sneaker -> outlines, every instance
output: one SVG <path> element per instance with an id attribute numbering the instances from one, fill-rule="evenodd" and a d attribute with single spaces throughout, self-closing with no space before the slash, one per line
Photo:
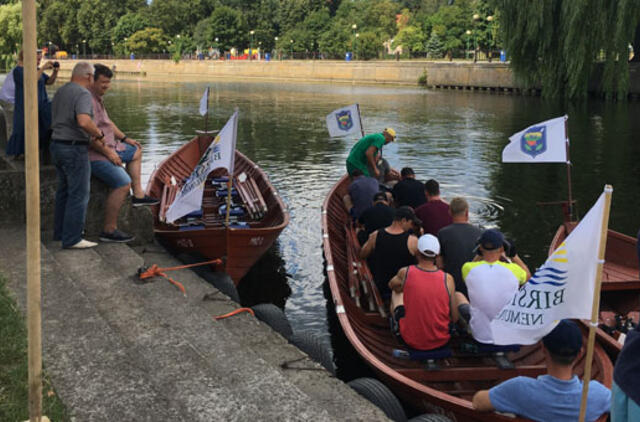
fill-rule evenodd
<path id="1" fill-rule="evenodd" d="M 161 201 L 157 199 L 146 195 L 144 197 L 140 198 L 133 197 L 132 200 L 132 206 L 136 207 L 143 206 L 150 206 L 159 204 L 160 202 Z"/>
<path id="2" fill-rule="evenodd" d="M 125 243 L 134 240 L 135 237 L 133 236 L 118 230 L 119 229 L 115 229 L 114 231 L 110 233 L 102 232 L 99 237 L 100 240 L 104 242 L 110 242 Z"/>
<path id="3" fill-rule="evenodd" d="M 80 241 L 73 245 L 67 248 L 68 249 L 82 249 L 91 248 L 97 246 L 97 243 L 93 242 L 83 239 L 80 240 Z"/>

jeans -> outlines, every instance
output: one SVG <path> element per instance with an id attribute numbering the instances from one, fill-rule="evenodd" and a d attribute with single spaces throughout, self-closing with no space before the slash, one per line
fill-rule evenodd
<path id="1" fill-rule="evenodd" d="M 54 217 L 54 240 L 62 240 L 62 248 L 67 248 L 81 241 L 90 193 L 90 165 L 88 157 L 88 147 L 84 145 L 68 145 L 52 142 L 49 147 L 57 172 L 57 187 Z"/>
<path id="2" fill-rule="evenodd" d="M 618 385 L 614 381 L 612 388 L 612 396 L 611 411 L 610 413 L 612 422 L 631 422 L 640 420 L 640 406 L 636 403 L 623 392 Z"/>

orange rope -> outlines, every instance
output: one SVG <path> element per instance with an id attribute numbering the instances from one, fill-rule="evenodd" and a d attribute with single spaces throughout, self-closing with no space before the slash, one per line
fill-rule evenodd
<path id="1" fill-rule="evenodd" d="M 220 315 L 214 317 L 215 320 L 218 320 L 230 317 L 238 314 L 243 312 L 247 312 L 251 314 L 252 316 L 256 316 L 254 312 L 251 308 L 243 307 L 235 310 L 226 314 Z"/>
<path id="2" fill-rule="evenodd" d="M 179 282 L 174 280 L 165 274 L 165 272 L 189 268 L 211 264 L 216 264 L 217 265 L 222 263 L 222 259 L 216 259 L 199 263 L 178 266 L 162 268 L 154 264 L 149 268 L 144 271 L 140 268 L 138 276 L 142 280 L 150 278 L 157 276 L 161 276 L 167 279 L 171 283 L 177 287 L 183 294 L 186 298 L 186 291 L 183 285 Z"/>

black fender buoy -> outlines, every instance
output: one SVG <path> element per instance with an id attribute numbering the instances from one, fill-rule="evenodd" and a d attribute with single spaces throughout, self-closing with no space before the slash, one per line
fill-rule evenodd
<path id="1" fill-rule="evenodd" d="M 415 417 L 409 420 L 409 422 L 452 422 L 451 419 L 443 415 L 430 413 L 432 414 L 423 414 Z"/>
<path id="2" fill-rule="evenodd" d="M 290 342 L 312 358 L 316 362 L 320 364 L 328 371 L 335 376 L 335 367 L 331 353 L 327 346 L 325 345 L 317 335 L 312 332 L 307 330 L 303 330 L 294 333 L 290 340 Z"/>
<path id="3" fill-rule="evenodd" d="M 401 404 L 394 394 L 382 383 L 376 379 L 366 377 L 364 378 L 358 378 L 349 382 L 348 385 L 358 393 L 382 410 L 390 419 L 396 422 L 404 422 L 408 420 Z"/>
<path id="4" fill-rule="evenodd" d="M 254 305 L 252 308 L 257 318 L 271 327 L 272 329 L 280 334 L 288 340 L 292 337 L 293 331 L 287 318 L 282 310 L 275 305 L 270 303 L 261 303 L 263 304 Z"/>

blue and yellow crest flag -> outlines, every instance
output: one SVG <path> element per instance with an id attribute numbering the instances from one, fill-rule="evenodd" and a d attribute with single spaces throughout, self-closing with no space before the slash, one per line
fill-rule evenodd
<path id="1" fill-rule="evenodd" d="M 603 219 L 605 203 L 605 193 L 603 193 L 581 222 L 574 229 L 565 240 L 549 257 L 546 261 L 518 291 L 493 319 L 490 325 L 495 343 L 503 345 L 514 344 L 534 344 L 554 328 L 558 321 L 564 319 L 590 319 L 598 264 L 598 254 L 603 226 Z"/>
<path id="2" fill-rule="evenodd" d="M 502 162 L 540 163 L 545 162 L 566 162 L 567 158 L 566 149 L 569 142 L 566 135 L 566 126 L 567 116 L 563 116 L 533 125 L 513 135 L 509 138 L 510 142 L 504 149 L 502 153 Z"/>
<path id="3" fill-rule="evenodd" d="M 333 111 L 326 116 L 326 121 L 328 130 L 331 137 L 342 137 L 352 135 L 360 136 L 361 132 L 360 119 L 358 104 L 353 104 Z"/>

